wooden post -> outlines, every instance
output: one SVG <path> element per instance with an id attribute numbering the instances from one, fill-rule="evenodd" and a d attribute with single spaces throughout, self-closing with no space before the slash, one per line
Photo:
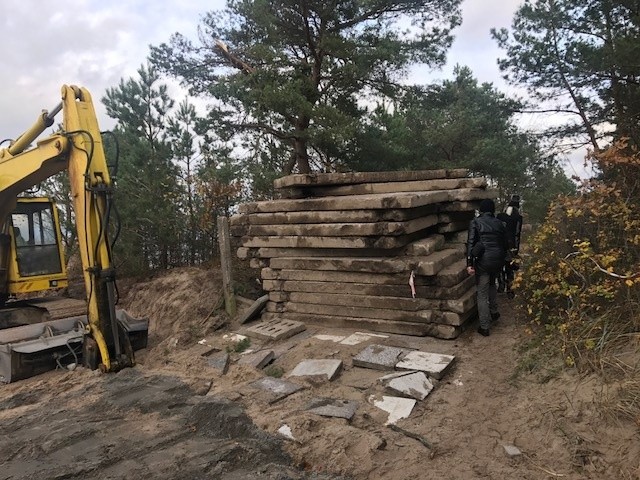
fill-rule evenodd
<path id="1" fill-rule="evenodd" d="M 237 311 L 236 300 L 233 290 L 231 268 L 231 246 L 228 217 L 224 216 L 219 216 L 217 220 L 218 234 L 218 241 L 220 250 L 222 275 L 225 304 L 225 311 L 230 317 L 234 317 Z"/>

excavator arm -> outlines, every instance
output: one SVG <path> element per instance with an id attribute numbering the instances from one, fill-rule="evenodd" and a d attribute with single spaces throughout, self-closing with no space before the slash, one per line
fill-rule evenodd
<path id="1" fill-rule="evenodd" d="M 2 231 L 6 234 L 10 226 L 10 216 L 16 205 L 18 195 L 59 172 L 66 170 L 69 177 L 86 293 L 87 310 L 86 327 L 89 333 L 84 340 L 83 355 L 85 362 L 106 372 L 135 364 L 131 343 L 126 331 L 127 315 L 119 320 L 116 311 L 115 274 L 109 237 L 110 218 L 113 206 L 113 185 L 91 96 L 85 88 L 64 85 L 61 92 L 61 103 L 49 113 L 45 111 L 31 128 L 17 139 L 10 147 L 0 151 L 0 219 L 4 222 Z M 54 116 L 62 111 L 62 130 L 40 141 L 32 149 L 26 149 L 45 129 L 53 124 Z M 0 259 L 7 265 L 7 252 L 0 252 Z"/>

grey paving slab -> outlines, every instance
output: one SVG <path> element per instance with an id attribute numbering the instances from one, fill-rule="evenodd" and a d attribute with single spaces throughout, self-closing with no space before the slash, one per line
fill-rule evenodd
<path id="1" fill-rule="evenodd" d="M 392 392 L 403 396 L 413 398 L 417 400 L 424 400 L 434 388 L 433 384 L 423 372 L 412 372 L 405 375 L 400 375 L 393 378 L 387 379 L 384 383 Z"/>
<path id="2" fill-rule="evenodd" d="M 230 361 L 230 357 L 228 353 L 224 352 L 216 352 L 209 355 L 205 356 L 206 360 L 208 366 L 216 369 L 220 371 L 222 375 L 227 373 Z"/>
<path id="3" fill-rule="evenodd" d="M 400 369 L 421 371 L 426 373 L 430 376 L 437 379 L 441 379 L 446 373 L 452 365 L 456 356 L 418 351 L 413 351 L 408 353 L 396 364 L 396 368 Z"/>
<path id="4" fill-rule="evenodd" d="M 268 340 L 279 340 L 288 338 L 307 329 L 304 323 L 292 320 L 280 319 L 274 319 L 264 322 L 262 322 L 253 326 L 246 328 L 244 332 L 246 335 Z"/>
<path id="5" fill-rule="evenodd" d="M 238 359 L 238 364 L 251 366 L 257 369 L 262 369 L 272 361 L 274 360 L 275 356 L 273 350 L 262 350 L 257 352 L 252 353 L 241 356 L 239 360 Z"/>
<path id="6" fill-rule="evenodd" d="M 399 361 L 411 351 L 407 349 L 386 346 L 377 344 L 373 344 L 368 346 L 363 350 L 353 357 L 353 365 L 358 367 L 369 368 L 379 370 L 392 370 Z"/>
<path id="7" fill-rule="evenodd" d="M 306 359 L 299 363 L 288 376 L 325 376 L 330 381 L 334 379 L 338 374 L 342 366 L 342 361 L 338 359 Z"/>
<path id="8" fill-rule="evenodd" d="M 250 387 L 268 392 L 270 399 L 270 403 L 273 403 L 286 397 L 304 388 L 304 387 L 295 383 L 282 379 L 271 377 L 264 377 L 249 384 Z"/>
<path id="9" fill-rule="evenodd" d="M 315 398 L 306 406 L 305 410 L 321 416 L 343 418 L 349 420 L 354 416 L 358 406 L 358 402 L 351 400 L 345 400 L 326 398 Z"/>

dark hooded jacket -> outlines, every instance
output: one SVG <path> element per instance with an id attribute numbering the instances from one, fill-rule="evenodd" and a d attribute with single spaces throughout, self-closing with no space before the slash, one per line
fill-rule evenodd
<path id="1" fill-rule="evenodd" d="M 496 274 L 503 268 L 507 256 L 508 240 L 505 224 L 495 217 L 493 213 L 484 212 L 470 222 L 467 246 L 467 264 L 487 273 Z"/>

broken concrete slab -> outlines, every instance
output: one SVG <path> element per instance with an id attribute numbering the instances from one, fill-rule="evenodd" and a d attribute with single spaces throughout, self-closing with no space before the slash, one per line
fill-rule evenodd
<path id="1" fill-rule="evenodd" d="M 230 362 L 230 355 L 226 352 L 216 352 L 205 356 L 207 365 L 220 371 L 223 376 L 227 373 Z"/>
<path id="2" fill-rule="evenodd" d="M 337 335 L 317 334 L 312 337 L 322 341 L 331 341 L 335 343 L 341 342 L 341 341 L 345 339 L 345 336 Z"/>
<path id="3" fill-rule="evenodd" d="M 343 418 L 349 420 L 352 418 L 356 411 L 358 406 L 358 402 L 351 400 L 343 400 L 327 398 L 314 398 L 305 408 L 306 411 L 322 416 L 329 417 Z"/>
<path id="4" fill-rule="evenodd" d="M 295 383 L 282 379 L 271 377 L 264 377 L 249 384 L 250 387 L 268 392 L 270 398 L 268 403 L 274 403 L 304 388 L 304 387 Z"/>
<path id="5" fill-rule="evenodd" d="M 389 415 L 385 425 L 395 424 L 398 420 L 409 417 L 416 403 L 416 399 L 409 399 L 400 397 L 388 396 L 382 396 L 382 400 L 376 400 L 375 397 L 371 398 L 373 405 L 382 410 L 389 413 Z"/>
<path id="6" fill-rule="evenodd" d="M 281 319 L 274 319 L 269 321 L 263 322 L 251 327 L 246 328 L 245 331 L 247 335 L 266 340 L 280 340 L 288 338 L 300 332 L 304 331 L 306 327 L 304 323 L 291 320 Z"/>
<path id="7" fill-rule="evenodd" d="M 253 319 L 258 316 L 261 311 L 262 311 L 268 300 L 268 295 L 263 295 L 254 302 L 238 319 L 238 324 L 243 324 Z"/>
<path id="8" fill-rule="evenodd" d="M 379 370 L 392 370 L 398 362 L 412 350 L 395 347 L 386 346 L 377 344 L 373 344 L 368 346 L 354 357 L 352 361 L 354 366 Z"/>
<path id="9" fill-rule="evenodd" d="M 302 377 L 307 376 L 316 376 L 325 377 L 330 381 L 334 379 L 338 374 L 342 366 L 342 361 L 338 359 L 306 359 L 301 362 L 295 367 L 293 371 L 288 374 L 289 377 L 294 376 Z"/>
<path id="10" fill-rule="evenodd" d="M 407 374 L 401 375 L 383 380 L 383 384 L 394 393 L 407 397 L 413 398 L 417 400 L 424 400 L 434 388 L 433 384 L 423 372 L 410 372 Z"/>
<path id="11" fill-rule="evenodd" d="M 262 350 L 260 351 L 251 353 L 243 356 L 238 360 L 238 364 L 243 365 L 248 365 L 260 370 L 262 369 L 275 359 L 273 350 Z"/>
<path id="12" fill-rule="evenodd" d="M 456 357 L 452 355 L 441 354 L 419 351 L 410 351 L 396 364 L 396 368 L 400 369 L 421 371 L 426 373 L 430 376 L 437 379 L 441 379 L 451 367 Z"/>

